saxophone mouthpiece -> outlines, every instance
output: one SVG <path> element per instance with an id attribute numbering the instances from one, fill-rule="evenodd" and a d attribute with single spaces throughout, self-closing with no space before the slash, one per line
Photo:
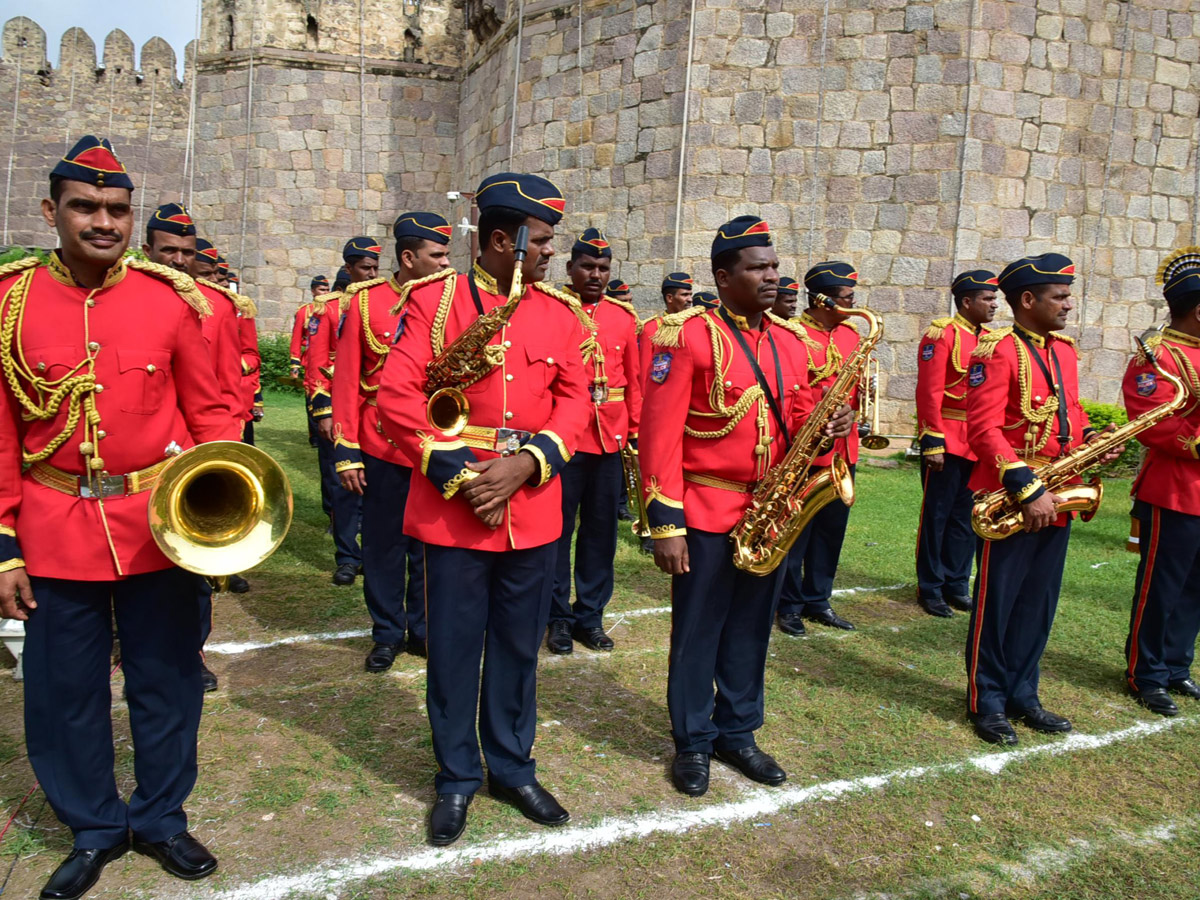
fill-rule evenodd
<path id="1" fill-rule="evenodd" d="M 518 228 L 516 237 L 514 241 L 514 257 L 518 266 L 526 259 L 529 233 L 528 227 L 523 225 Z"/>

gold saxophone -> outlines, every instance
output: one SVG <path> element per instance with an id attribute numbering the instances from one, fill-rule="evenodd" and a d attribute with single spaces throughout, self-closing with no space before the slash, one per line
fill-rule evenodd
<path id="1" fill-rule="evenodd" d="M 483 314 L 427 364 L 426 372 L 427 418 L 431 426 L 451 436 L 461 433 L 468 423 L 470 406 L 463 389 L 479 381 L 504 361 L 504 347 L 489 344 L 492 339 L 507 323 L 516 310 L 523 288 L 522 265 L 527 253 L 528 231 L 527 226 L 520 226 L 514 244 L 514 270 L 507 303 Z"/>
<path id="2" fill-rule="evenodd" d="M 1059 513 L 1079 511 L 1083 521 L 1089 521 L 1099 509 L 1103 495 L 1103 484 L 1097 475 L 1087 484 L 1069 484 L 1071 480 L 1097 464 L 1106 453 L 1179 411 L 1187 402 L 1187 389 L 1181 380 L 1162 369 L 1152 352 L 1139 337 L 1137 342 L 1159 376 L 1175 387 L 1175 396 L 1169 401 L 1073 450 L 1033 472 L 1049 492 L 1059 497 L 1056 508 Z M 972 527 L 976 534 L 985 540 L 1002 540 L 1023 529 L 1024 518 L 1022 505 L 1003 488 L 988 492 L 977 492 L 972 510 Z"/>
<path id="3" fill-rule="evenodd" d="M 868 322 L 869 330 L 843 364 L 833 384 L 809 417 L 781 462 L 768 472 L 755 491 L 750 504 L 730 535 L 734 543 L 734 564 L 740 569 L 759 575 L 769 574 L 783 562 L 793 544 L 818 511 L 836 499 L 852 507 L 855 498 L 853 481 L 847 463 L 836 453 L 830 467 L 810 476 L 813 462 L 827 447 L 826 427 L 836 412 L 848 399 L 859 382 L 874 347 L 882 337 L 883 327 L 880 318 L 869 309 L 845 309 L 837 306 L 831 298 L 821 297 L 819 301 L 845 315 L 862 317 Z"/>

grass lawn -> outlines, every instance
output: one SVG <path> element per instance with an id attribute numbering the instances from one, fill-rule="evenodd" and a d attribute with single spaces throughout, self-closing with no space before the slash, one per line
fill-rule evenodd
<path id="1" fill-rule="evenodd" d="M 692 801 L 672 790 L 667 769 L 672 755 L 666 704 L 669 584 L 623 528 L 609 625 L 616 651 L 541 658 L 537 755 L 540 777 L 572 813 L 571 832 L 543 830 L 481 792 L 473 803 L 467 833 L 449 854 L 426 852 L 423 828 L 435 771 L 424 704 L 424 660 L 404 655 L 387 675 L 367 675 L 361 667 L 370 638 L 333 636 L 208 656 L 222 689 L 207 696 L 200 734 L 201 775 L 189 805 L 191 828 L 221 858 L 219 873 L 200 886 L 174 881 L 144 857 L 128 856 L 107 868 L 96 897 L 475 897 L 992 898 L 1200 898 L 1200 764 L 1196 750 L 1200 706 L 1182 698 L 1183 715 L 1169 724 L 1134 706 L 1122 691 L 1123 646 L 1137 557 L 1126 552 L 1128 482 L 1110 481 L 1102 513 L 1073 534 L 1059 613 L 1043 665 L 1042 698 L 1048 708 L 1071 716 L 1080 735 L 1121 735 L 1088 745 L 1021 729 L 1018 751 L 993 750 L 978 742 L 964 720 L 966 615 L 934 620 L 915 606 L 913 551 L 920 498 L 917 470 L 904 463 L 896 468 L 861 467 L 834 606 L 860 627 L 853 634 L 812 627 L 805 639 L 774 634 L 767 672 L 766 723 L 758 738 L 791 774 L 783 788 L 761 789 L 715 762 L 709 795 Z M 254 642 L 367 629 L 361 589 L 332 586 L 333 558 L 299 397 L 270 395 L 259 442 L 289 470 L 296 498 L 295 524 L 280 552 L 250 575 L 251 593 L 218 598 L 213 643 Z M 0 874 L 11 874 L 3 897 L 31 897 L 70 847 L 70 838 L 36 792 L 0 844 Z M 20 684 L 0 677 L 0 803 L 7 819 L 34 781 L 24 756 Z M 131 788 L 133 755 L 119 684 L 113 695 L 119 785 Z"/>

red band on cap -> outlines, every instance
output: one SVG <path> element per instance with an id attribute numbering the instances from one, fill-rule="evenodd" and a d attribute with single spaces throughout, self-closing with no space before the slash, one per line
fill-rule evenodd
<path id="1" fill-rule="evenodd" d="M 565 198 L 548 198 L 537 201 L 561 213 L 565 211 Z"/>
<path id="2" fill-rule="evenodd" d="M 79 164 L 102 171 L 114 173 L 123 173 L 124 169 L 112 153 L 104 147 L 97 146 L 80 153 L 75 159 L 67 161 Z"/>

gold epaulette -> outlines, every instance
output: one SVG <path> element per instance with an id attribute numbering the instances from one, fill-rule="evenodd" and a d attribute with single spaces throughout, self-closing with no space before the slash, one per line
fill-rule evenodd
<path id="1" fill-rule="evenodd" d="M 679 312 L 664 315 L 658 328 L 652 338 L 652 343 L 659 346 L 670 347 L 678 347 L 683 327 L 688 320 L 704 314 L 708 310 L 703 307 L 691 307 Z"/>
<path id="2" fill-rule="evenodd" d="M 630 314 L 634 319 L 640 330 L 641 322 L 633 305 L 629 302 L 616 299 L 611 297 L 606 296 L 602 299 L 621 308 Z"/>
<path id="3" fill-rule="evenodd" d="M 203 278 L 196 278 L 196 282 L 221 294 L 231 301 L 240 314 L 248 318 L 254 318 L 257 313 L 256 307 L 251 299 L 232 290 L 227 287 Z"/>
<path id="4" fill-rule="evenodd" d="M 810 351 L 815 350 L 819 351 L 823 349 L 809 334 L 807 329 L 800 321 L 785 319 L 769 311 L 765 314 L 771 322 L 789 332 L 801 340 Z"/>
<path id="5" fill-rule="evenodd" d="M 156 277 L 170 284 L 183 300 L 203 318 L 212 315 L 212 309 L 207 299 L 198 289 L 194 280 L 187 274 L 166 266 L 133 257 L 124 259 L 127 267 Z"/>
<path id="6" fill-rule="evenodd" d="M 389 279 L 386 277 L 378 277 L 366 281 L 353 283 L 345 289 L 344 294 L 347 297 L 352 297 L 363 291 L 382 283 L 386 283 Z"/>
<path id="7" fill-rule="evenodd" d="M 402 286 L 398 301 L 389 311 L 389 315 L 397 315 L 406 303 L 411 293 L 415 289 L 434 282 L 445 279 L 450 279 L 458 274 L 452 267 L 447 267 L 427 276 L 409 281 Z M 455 280 L 451 280 L 448 284 L 448 293 L 444 292 L 443 299 L 447 299 L 448 295 L 453 295 Z"/>
<path id="8" fill-rule="evenodd" d="M 1163 335 L 1159 332 L 1144 339 L 1139 345 L 1134 357 L 1135 364 L 1144 365 L 1149 361 L 1142 348 L 1143 344 L 1158 359 L 1162 359 L 1164 351 L 1162 347 Z"/>
<path id="9" fill-rule="evenodd" d="M 943 335 L 946 329 L 953 321 L 953 317 L 942 317 L 933 319 L 930 326 L 925 333 L 924 337 L 934 340 L 940 339 Z"/>
<path id="10" fill-rule="evenodd" d="M 1008 326 L 992 330 L 980 335 L 978 344 L 972 353 L 972 357 L 989 358 L 993 356 L 1000 341 L 1013 333 L 1011 326 Z"/>
<path id="11" fill-rule="evenodd" d="M 1074 346 L 1075 342 L 1075 339 L 1065 335 L 1055 333 L 1055 339 L 1068 344 Z"/>
<path id="12" fill-rule="evenodd" d="M 567 305 L 589 334 L 595 329 L 595 324 L 583 309 L 579 299 L 545 282 L 537 282 L 534 286 L 541 291 Z"/>
<path id="13" fill-rule="evenodd" d="M 38 257 L 34 256 L 29 256 L 0 266 L 0 280 L 35 267 L 41 264 L 42 260 Z"/>

